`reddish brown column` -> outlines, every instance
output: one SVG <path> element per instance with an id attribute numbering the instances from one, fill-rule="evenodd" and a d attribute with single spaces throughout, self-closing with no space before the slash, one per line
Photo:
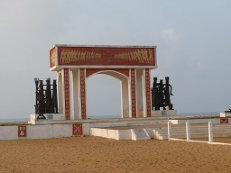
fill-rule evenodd
<path id="1" fill-rule="evenodd" d="M 82 119 L 86 119 L 86 86 L 85 82 L 86 76 L 85 69 L 80 69 L 80 82 L 81 98 L 81 113 Z"/>
<path id="2" fill-rule="evenodd" d="M 131 98 L 132 102 L 131 100 L 132 104 L 132 118 L 136 118 L 136 82 L 135 69 L 131 69 Z"/>
<path id="3" fill-rule="evenodd" d="M 70 120 L 70 95 L 69 80 L 69 69 L 66 69 L 65 67 L 64 72 L 64 82 L 65 98 L 65 118 L 66 120 Z"/>
<path id="4" fill-rule="evenodd" d="M 150 71 L 149 69 L 145 69 L 145 76 L 146 90 L 146 107 L 147 107 L 146 109 L 147 113 L 147 117 L 151 117 L 151 107 L 150 92 Z"/>

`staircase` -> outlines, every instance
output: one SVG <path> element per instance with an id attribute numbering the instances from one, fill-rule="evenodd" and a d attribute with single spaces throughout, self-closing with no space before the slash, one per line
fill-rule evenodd
<path id="1" fill-rule="evenodd" d="M 146 129 L 142 128 L 143 129 L 131 129 L 131 139 L 134 140 L 147 140 L 151 139 L 151 138 L 147 132 Z"/>

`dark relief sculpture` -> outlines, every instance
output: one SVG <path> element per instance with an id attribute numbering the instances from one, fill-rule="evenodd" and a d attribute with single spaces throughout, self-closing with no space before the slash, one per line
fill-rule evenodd
<path id="1" fill-rule="evenodd" d="M 47 113 L 58 113 L 57 94 L 57 87 L 56 80 L 53 80 L 53 84 L 51 84 L 49 77 L 46 81 L 46 84 L 43 84 L 43 80 L 39 80 L 39 78 L 34 78 L 36 89 L 35 93 L 36 97 L 35 102 L 35 114 L 36 114 L 40 115 L 36 118 L 39 119 L 46 119 L 44 115 L 42 114 Z"/>
<path id="2" fill-rule="evenodd" d="M 163 109 L 164 110 L 166 110 L 167 106 L 169 110 L 173 110 L 173 104 L 171 102 L 170 96 L 173 95 L 172 92 L 172 87 L 169 83 L 169 77 L 165 77 L 165 84 L 163 84 L 163 80 L 160 80 L 159 84 L 157 81 L 157 77 L 154 77 L 153 79 L 152 96 L 152 110 L 160 110 L 161 106 Z"/>

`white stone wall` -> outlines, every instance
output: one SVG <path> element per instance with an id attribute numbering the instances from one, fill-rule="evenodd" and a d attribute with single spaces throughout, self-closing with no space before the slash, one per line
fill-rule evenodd
<path id="1" fill-rule="evenodd" d="M 96 135 L 90 130 L 93 128 L 100 128 L 96 130 L 101 136 L 119 140 L 126 139 L 131 139 L 131 130 L 133 126 L 144 126 L 141 128 L 145 128 L 148 134 L 151 138 L 160 139 L 167 139 L 167 120 L 161 120 L 150 118 L 134 118 L 132 119 L 123 119 L 101 120 L 95 120 L 73 121 L 48 121 L 47 124 L 37 124 L 33 125 L 29 124 L 13 124 L 15 125 L 1 124 L 0 127 L 0 140 L 5 140 L 28 139 L 44 139 L 65 137 L 69 137 L 79 135 L 78 132 L 80 126 L 81 128 L 81 135 Z M 230 118 L 228 124 L 220 124 L 220 119 L 211 119 L 214 126 L 214 137 L 231 137 L 231 122 Z M 172 129 L 172 133 L 174 136 L 174 128 L 181 128 L 182 134 L 185 133 L 185 126 L 181 125 L 174 127 L 174 124 L 180 124 L 185 123 L 185 120 L 180 120 L 180 122 L 174 120 L 170 120 L 173 125 Z M 199 130 L 197 127 L 204 125 L 206 129 L 206 122 L 208 122 L 208 119 L 200 119 L 195 120 L 190 120 L 191 124 L 205 123 L 195 126 L 196 129 Z M 18 137 L 18 126 L 26 126 L 26 137 Z M 193 136 L 194 130 L 194 126 L 191 126 L 191 131 Z M 119 127 L 125 127 L 123 126 L 130 127 L 130 129 L 118 128 Z M 179 130 L 176 135 L 180 136 Z M 105 128 L 107 130 L 101 130 Z M 77 132 L 77 134 L 73 132 Z"/>
<path id="2" fill-rule="evenodd" d="M 18 139 L 18 126 L 0 126 L 0 140 L 11 140 Z"/>
<path id="3" fill-rule="evenodd" d="M 49 124 L 45 125 L 33 125 L 27 126 L 27 138 L 30 139 L 43 139 L 56 138 L 65 137 L 69 137 L 73 136 L 72 133 L 72 124 Z"/>

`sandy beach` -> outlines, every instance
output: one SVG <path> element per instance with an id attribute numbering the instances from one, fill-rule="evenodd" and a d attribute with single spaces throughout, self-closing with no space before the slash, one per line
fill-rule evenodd
<path id="1" fill-rule="evenodd" d="M 231 172 L 231 146 L 213 145 L 172 141 L 161 141 L 157 140 L 139 141 L 119 141 L 95 137 L 74 137 L 72 138 L 68 138 L 41 140 L 26 140 L 4 141 L 0 141 L 0 172 L 83 172 L 133 172 L 184 172 Z"/>

